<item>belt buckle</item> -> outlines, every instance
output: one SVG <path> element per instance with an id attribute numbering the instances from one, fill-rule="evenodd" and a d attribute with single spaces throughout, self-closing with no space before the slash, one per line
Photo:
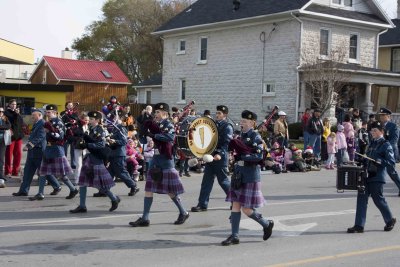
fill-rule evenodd
<path id="1" fill-rule="evenodd" d="M 154 155 L 160 155 L 160 153 L 158 149 L 154 149 Z"/>
<path id="2" fill-rule="evenodd" d="M 244 164 L 244 161 L 239 161 L 237 162 L 238 166 L 242 166 L 243 168 Z"/>

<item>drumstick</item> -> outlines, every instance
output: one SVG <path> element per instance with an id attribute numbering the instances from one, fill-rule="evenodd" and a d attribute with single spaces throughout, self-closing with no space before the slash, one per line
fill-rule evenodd
<path id="1" fill-rule="evenodd" d="M 373 161 L 379 164 L 382 164 L 380 162 L 376 161 L 376 160 L 369 157 L 363 154 L 361 154 L 357 152 L 354 153 L 356 154 L 367 159 L 371 161 Z"/>

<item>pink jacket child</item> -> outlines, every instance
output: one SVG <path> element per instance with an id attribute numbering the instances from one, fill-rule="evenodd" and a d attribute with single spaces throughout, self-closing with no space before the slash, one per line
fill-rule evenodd
<path id="1" fill-rule="evenodd" d="M 337 150 L 338 148 L 337 157 L 337 166 L 338 166 L 342 165 L 343 161 L 343 157 L 344 151 L 348 150 L 347 149 L 347 145 L 346 138 L 343 132 L 344 131 L 344 127 L 342 125 L 338 125 L 337 128 L 336 138 Z"/>
<path id="2" fill-rule="evenodd" d="M 127 169 L 133 178 L 134 177 L 138 175 L 138 171 L 137 171 L 139 167 L 138 160 L 142 158 L 142 155 L 140 155 L 136 148 L 137 146 L 137 142 L 136 140 L 128 139 L 128 142 L 126 146 L 126 159 Z"/>

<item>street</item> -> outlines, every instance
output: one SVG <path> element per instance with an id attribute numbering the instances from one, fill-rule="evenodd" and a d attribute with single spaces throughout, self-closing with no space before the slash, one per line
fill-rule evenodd
<path id="1" fill-rule="evenodd" d="M 370 199 L 366 225 L 364 234 L 347 234 L 346 229 L 354 224 L 356 200 L 356 191 L 336 192 L 336 171 L 324 170 L 302 173 L 272 174 L 264 171 L 262 175 L 262 190 L 268 204 L 259 210 L 266 218 L 276 221 L 272 237 L 267 241 L 262 241 L 262 227 L 242 213 L 240 229 L 240 244 L 227 247 L 220 246 L 220 242 L 230 235 L 229 206 L 216 180 L 212 192 L 208 212 L 192 213 L 184 225 L 173 225 L 179 213 L 172 201 L 166 195 L 155 195 L 150 215 L 151 227 L 133 228 L 128 225 L 129 221 L 136 220 L 143 210 L 144 182 L 139 182 L 140 192 L 134 197 L 127 196 L 129 189 L 120 181 L 112 190 L 121 197 L 120 207 L 114 212 L 109 212 L 110 202 L 108 198 L 92 198 L 95 189 L 89 188 L 87 202 L 88 214 L 71 214 L 67 211 L 76 207 L 79 202 L 79 196 L 72 200 L 65 200 L 68 190 L 65 185 L 58 196 L 49 196 L 52 187 L 46 186 L 44 201 L 29 201 L 27 197 L 12 197 L 12 193 L 18 190 L 16 179 L 6 188 L 0 190 L 0 266 L 191 266 L 399 266 L 400 253 L 399 224 L 390 232 L 383 232 L 384 222 L 378 210 Z M 181 198 L 187 210 L 197 204 L 202 174 L 192 173 L 192 177 L 182 177 L 186 192 Z M 400 219 L 400 204 L 397 189 L 389 178 L 384 193 L 394 216 Z M 37 194 L 36 182 L 31 188 L 30 195 Z"/>

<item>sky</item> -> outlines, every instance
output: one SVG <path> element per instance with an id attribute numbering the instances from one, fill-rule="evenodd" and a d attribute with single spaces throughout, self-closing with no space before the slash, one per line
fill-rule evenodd
<path id="1" fill-rule="evenodd" d="M 96 20 L 100 20 L 102 16 L 101 8 L 106 0 L 0 0 L 1 8 L 0 25 L 0 38 L 8 40 L 34 49 L 35 61 L 45 55 L 57 57 L 61 57 L 61 52 L 66 46 L 70 48 L 74 39 L 82 36 L 85 32 L 85 27 L 89 25 Z M 397 4 L 397 0 L 377 0 L 392 18 L 396 17 Z M 354 0 L 358 2 L 364 0 Z"/>

